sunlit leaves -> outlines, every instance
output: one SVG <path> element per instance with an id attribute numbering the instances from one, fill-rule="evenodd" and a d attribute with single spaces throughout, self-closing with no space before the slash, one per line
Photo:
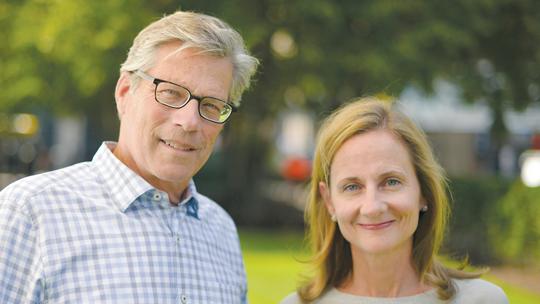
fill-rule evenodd
<path id="1" fill-rule="evenodd" d="M 3 89 L 0 93 L 0 111 L 8 111 L 16 107 L 31 108 L 36 105 L 59 112 L 81 112 L 99 103 L 111 102 L 100 97 L 105 95 L 111 98 L 110 83 L 114 83 L 118 75 L 118 69 L 136 32 L 153 17 L 152 12 L 145 10 L 142 1 L 113 0 L 109 1 L 86 1 L 78 0 L 66 1 L 26 0 L 14 5 L 0 4 L 0 22 L 6 25 L 4 29 L 6 37 L 4 47 L 0 49 L 4 74 L 0 79 Z M 9 9 L 9 13 L 4 12 Z"/>

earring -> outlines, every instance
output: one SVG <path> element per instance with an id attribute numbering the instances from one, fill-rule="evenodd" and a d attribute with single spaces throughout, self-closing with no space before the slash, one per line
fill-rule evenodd
<path id="1" fill-rule="evenodd" d="M 336 215 L 334 214 L 331 215 L 331 220 L 334 222 L 338 221 L 337 220 Z"/>
<path id="2" fill-rule="evenodd" d="M 428 211 L 428 207 L 429 206 L 425 205 L 421 208 L 421 212 L 427 212 Z"/>

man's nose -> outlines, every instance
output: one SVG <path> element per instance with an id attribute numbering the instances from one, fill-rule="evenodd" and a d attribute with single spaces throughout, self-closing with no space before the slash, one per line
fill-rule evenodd
<path id="1" fill-rule="evenodd" d="M 202 119 L 199 114 L 199 101 L 193 98 L 191 98 L 183 107 L 178 109 L 174 109 L 172 114 L 172 119 L 174 124 L 179 125 L 187 132 L 189 131 L 193 131 L 197 129 Z"/>

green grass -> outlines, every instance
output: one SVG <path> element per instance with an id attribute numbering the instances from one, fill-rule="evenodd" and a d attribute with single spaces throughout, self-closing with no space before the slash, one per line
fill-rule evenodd
<path id="1" fill-rule="evenodd" d="M 287 295 L 294 291 L 302 273 L 306 270 L 306 265 L 299 261 L 307 259 L 307 253 L 302 250 L 302 232 L 241 230 L 240 234 L 248 279 L 248 298 L 250 303 L 257 304 L 276 304 Z M 488 274 L 484 278 L 502 287 L 513 304 L 540 303 L 540 295 L 529 292 L 519 287 L 503 281 Z"/>
<path id="2" fill-rule="evenodd" d="M 302 251 L 302 236 L 301 232 L 280 232 L 258 231 L 245 231 L 240 231 L 240 235 L 248 279 L 248 296 L 249 302 L 254 304 L 277 303 L 287 295 L 295 290 L 298 281 L 305 265 L 298 261 L 306 258 L 307 254 Z"/>

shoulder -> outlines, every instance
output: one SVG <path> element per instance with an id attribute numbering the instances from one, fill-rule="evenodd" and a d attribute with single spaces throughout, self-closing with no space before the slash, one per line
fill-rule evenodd
<path id="1" fill-rule="evenodd" d="M 280 304 L 300 304 L 302 303 L 300 298 L 296 292 L 290 294 L 281 301 Z"/>
<path id="2" fill-rule="evenodd" d="M 456 283 L 457 291 L 455 299 L 455 303 L 470 303 L 503 304 L 509 302 L 507 297 L 502 288 L 490 282 L 480 279 L 455 279 L 454 282 Z"/>
<path id="3" fill-rule="evenodd" d="M 207 197 L 199 193 L 198 192 L 195 196 L 199 206 L 198 213 L 201 225 L 219 239 L 222 240 L 221 245 L 229 249 L 234 248 L 235 251 L 240 251 L 240 241 L 237 228 L 235 223 L 231 216 L 219 205 L 214 201 Z"/>
<path id="4" fill-rule="evenodd" d="M 38 200 L 44 200 L 52 194 L 57 194 L 66 191 L 72 191 L 83 188 L 87 185 L 86 180 L 92 177 L 92 170 L 89 169 L 89 163 L 80 163 L 68 167 L 48 172 L 30 176 L 23 178 L 12 183 L 5 188 L 0 193 L 0 206 L 10 206 L 18 209 L 22 208 L 31 201 Z"/>
<path id="5" fill-rule="evenodd" d="M 227 211 L 221 207 L 218 203 L 204 195 L 197 193 L 195 196 L 198 202 L 199 206 L 199 213 L 202 220 L 220 224 L 226 227 L 223 228 L 231 227 L 235 227 L 234 221 Z"/>
<path id="6" fill-rule="evenodd" d="M 367 303 L 365 304 L 374 303 L 387 304 L 391 303 L 393 304 L 402 302 L 395 298 L 373 298 L 363 297 L 345 293 L 339 291 L 335 288 L 330 288 L 330 289 L 321 294 L 319 297 L 311 302 L 307 302 L 307 303 L 318 304 L 344 304 Z M 281 304 L 301 304 L 306 303 L 302 301 L 297 292 L 294 292 L 282 300 Z"/>

